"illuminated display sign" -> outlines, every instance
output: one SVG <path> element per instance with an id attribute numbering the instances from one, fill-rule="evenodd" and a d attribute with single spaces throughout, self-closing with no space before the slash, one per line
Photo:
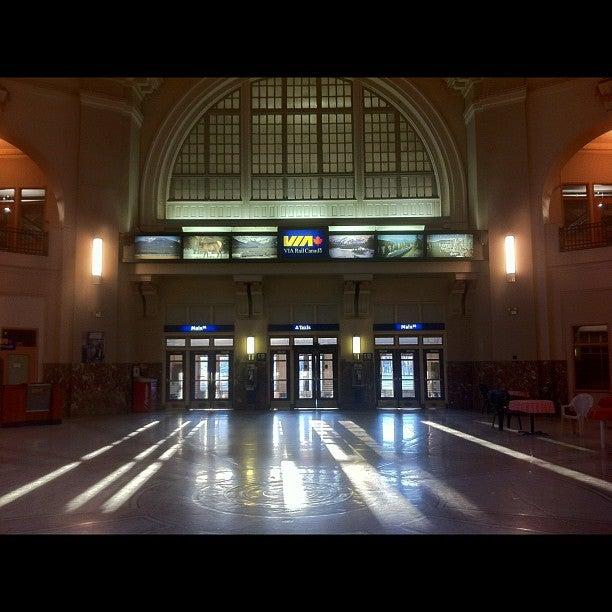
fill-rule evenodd
<path id="1" fill-rule="evenodd" d="M 423 234 L 379 234 L 377 242 L 377 257 L 385 259 L 418 258 L 423 256 Z"/>
<path id="2" fill-rule="evenodd" d="M 376 240 L 374 234 L 329 234 L 329 254 L 332 259 L 370 259 L 374 257 L 376 253 Z"/>
<path id="3" fill-rule="evenodd" d="M 219 332 L 225 332 L 234 331 L 234 325 L 197 324 L 189 324 L 185 325 L 167 325 L 163 328 L 165 332 L 176 333 Z"/>
<path id="4" fill-rule="evenodd" d="M 181 259 L 182 251 L 182 237 L 177 235 L 172 236 L 168 235 L 142 235 L 135 238 L 134 249 L 135 258 L 139 260 L 154 259 Z"/>
<path id="5" fill-rule="evenodd" d="M 427 234 L 427 256 L 433 258 L 472 258 L 474 253 L 473 234 Z"/>
<path id="6" fill-rule="evenodd" d="M 185 237 L 183 247 L 183 259 L 229 259 L 230 245 L 230 237 L 225 235 L 190 235 Z"/>
<path id="7" fill-rule="evenodd" d="M 374 331 L 432 331 L 434 330 L 439 331 L 445 329 L 445 323 L 432 323 L 410 322 L 405 323 L 393 323 L 373 324 Z"/>
<path id="8" fill-rule="evenodd" d="M 247 228 L 251 233 L 224 234 L 220 232 L 208 234 L 162 235 L 137 235 L 134 239 L 134 260 L 173 260 L 194 261 L 229 260 L 239 261 L 258 260 L 262 262 L 272 261 L 360 261 L 367 260 L 371 262 L 448 259 L 474 259 L 476 241 L 474 233 L 408 232 L 395 232 L 384 225 L 384 231 L 372 230 L 372 226 L 363 226 L 363 231 L 359 231 L 359 226 L 348 226 L 345 234 L 329 227 L 297 228 L 279 228 L 275 235 L 269 231 L 257 233 L 254 228 Z M 479 260 L 482 254 L 478 251 L 476 256 Z"/>
<path id="9" fill-rule="evenodd" d="M 302 331 L 306 332 L 313 331 L 339 331 L 339 324 L 325 324 L 303 323 L 291 323 L 289 324 L 272 324 L 268 325 L 268 331 L 283 332 L 287 331 L 292 332 L 298 332 Z"/>
<path id="10" fill-rule="evenodd" d="M 305 259 L 316 259 L 328 257 L 328 243 L 327 228 L 299 229 L 290 229 L 284 228 L 279 230 L 278 237 L 278 253 L 280 258 Z"/>

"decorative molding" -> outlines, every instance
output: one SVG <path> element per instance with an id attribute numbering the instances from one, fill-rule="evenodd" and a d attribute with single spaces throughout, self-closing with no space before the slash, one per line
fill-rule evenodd
<path id="1" fill-rule="evenodd" d="M 473 86 L 477 83 L 483 80 L 482 78 L 467 78 L 454 77 L 450 78 L 446 78 L 444 79 L 450 89 L 457 91 L 465 98 L 466 98 Z"/>
<path id="2" fill-rule="evenodd" d="M 601 82 L 597 85 L 598 93 L 602 103 L 606 111 L 612 110 L 612 79 L 608 79 Z"/>
<path id="3" fill-rule="evenodd" d="M 500 106 L 518 103 L 525 103 L 527 88 L 523 85 L 522 87 L 499 94 L 494 95 L 484 98 L 472 103 L 466 110 L 464 114 L 464 120 L 466 125 L 472 121 L 476 112 L 481 112 L 488 109 Z"/>
<path id="4" fill-rule="evenodd" d="M 361 202 L 356 200 L 302 201 L 284 201 L 280 202 L 260 201 L 251 201 L 245 204 L 241 201 L 210 201 L 206 202 L 194 201 L 171 201 L 166 204 L 166 220 L 177 220 L 213 219 L 218 220 L 241 219 L 275 220 L 282 219 L 326 219 L 357 218 L 425 218 L 432 217 L 439 218 L 442 214 L 440 198 L 422 198 L 413 200 L 403 199 L 382 201 L 368 200 Z"/>
<path id="5" fill-rule="evenodd" d="M 138 288 L 142 303 L 142 312 L 143 318 L 149 318 L 156 317 L 159 312 L 159 297 L 158 286 L 152 282 L 144 280 L 138 283 Z"/>
<path id="6" fill-rule="evenodd" d="M 343 315 L 346 317 L 350 317 L 354 315 L 354 302 L 355 296 L 356 282 L 351 280 L 345 280 L 343 290 Z"/>
<path id="7" fill-rule="evenodd" d="M 129 77 L 125 78 L 120 78 L 112 79 L 131 88 L 138 98 L 140 102 L 147 96 L 155 92 L 161 85 L 164 79 L 158 78 L 134 77 Z"/>
<path id="8" fill-rule="evenodd" d="M 30 79 L 4 78 L 2 80 L 10 84 L 11 88 L 18 89 L 25 93 L 43 96 L 48 98 L 65 102 L 70 101 L 75 99 L 75 94 L 71 92 L 58 89 L 42 83 L 31 83 Z M 3 88 L 0 84 L 0 89 L 4 89 Z"/>
<path id="9" fill-rule="evenodd" d="M 530 97 L 547 96 L 562 94 L 579 86 L 583 86 L 584 78 L 569 78 L 560 82 L 556 82 L 548 85 L 539 86 L 529 90 Z"/>
<path id="10" fill-rule="evenodd" d="M 360 317 L 364 317 L 369 316 L 370 312 L 370 300 L 371 296 L 372 282 L 368 280 L 361 281 L 356 281 L 355 285 L 358 285 L 359 290 L 357 307 L 357 311 L 356 315 Z"/>
<path id="11" fill-rule="evenodd" d="M 9 96 L 8 94 L 8 90 L 1 86 L 0 87 L 0 112 L 7 101 Z"/>
<path id="12" fill-rule="evenodd" d="M 80 100 L 83 105 L 106 110 L 123 114 L 129 117 L 140 127 L 143 121 L 143 115 L 139 110 L 125 101 L 120 99 L 102 95 L 92 92 L 80 91 Z"/>

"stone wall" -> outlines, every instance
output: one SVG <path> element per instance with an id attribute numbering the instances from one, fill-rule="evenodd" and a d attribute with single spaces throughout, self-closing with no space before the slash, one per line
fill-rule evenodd
<path id="1" fill-rule="evenodd" d="M 130 412 L 132 405 L 132 366 L 139 366 L 141 377 L 158 379 L 158 394 L 161 383 L 162 363 L 89 363 L 87 364 L 43 364 L 43 382 L 59 383 L 65 389 L 66 401 L 64 412 L 65 417 L 84 415 L 103 414 L 116 414 Z"/>
<path id="2" fill-rule="evenodd" d="M 447 367 L 448 403 L 449 407 L 471 410 L 479 410 L 483 407 L 479 385 L 510 390 L 521 390 L 529 393 L 530 397 L 544 398 L 553 400 L 558 408 L 560 404 L 568 401 L 567 362 L 559 360 L 553 361 L 476 361 L 448 362 Z"/>

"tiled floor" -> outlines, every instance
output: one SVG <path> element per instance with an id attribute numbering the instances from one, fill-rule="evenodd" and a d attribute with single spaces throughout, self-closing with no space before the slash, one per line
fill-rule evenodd
<path id="1" fill-rule="evenodd" d="M 379 412 L 185 413 L 164 412 L 67 420 L 61 425 L 0 429 L 0 533 L 398 533 L 612 533 L 612 497 L 611 450 L 600 451 L 597 424 L 593 424 L 583 439 L 568 432 L 561 438 L 558 420 L 540 418 L 536 426 L 551 433 L 551 438 L 539 438 L 491 428 L 486 416 L 475 413 L 440 410 L 400 414 Z"/>

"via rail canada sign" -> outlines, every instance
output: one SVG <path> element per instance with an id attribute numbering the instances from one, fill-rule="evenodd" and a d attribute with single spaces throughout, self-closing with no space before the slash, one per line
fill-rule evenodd
<path id="1" fill-rule="evenodd" d="M 326 229 L 322 228 L 316 229 L 280 229 L 279 254 L 281 258 L 302 258 L 306 259 L 315 258 L 326 257 L 328 252 L 327 235 Z"/>

